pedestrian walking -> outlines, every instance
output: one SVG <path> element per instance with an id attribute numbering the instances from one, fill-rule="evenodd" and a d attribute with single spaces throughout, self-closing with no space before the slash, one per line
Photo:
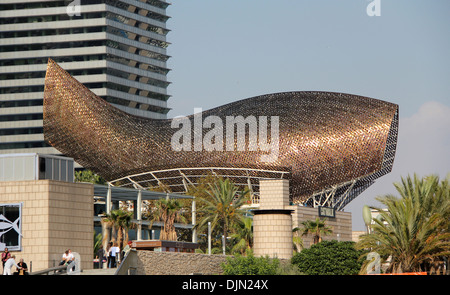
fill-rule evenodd
<path id="1" fill-rule="evenodd" d="M 117 245 L 117 243 L 114 243 L 110 250 L 110 268 L 115 268 L 117 265 L 118 260 L 117 258 L 120 254 L 120 249 Z"/>
<path id="2" fill-rule="evenodd" d="M 101 245 L 96 254 L 96 259 L 98 259 L 99 270 L 100 269 L 104 268 L 103 267 L 103 263 L 104 263 L 106 258 L 105 255 L 105 250 L 104 250 L 102 245 Z"/>
<path id="3" fill-rule="evenodd" d="M 111 242 L 109 243 L 108 243 L 105 254 L 106 254 L 107 258 L 107 268 L 111 268 L 111 250 L 113 243 Z"/>

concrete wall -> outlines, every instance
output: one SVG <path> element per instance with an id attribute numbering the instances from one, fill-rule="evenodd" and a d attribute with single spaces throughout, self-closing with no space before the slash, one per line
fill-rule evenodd
<path id="1" fill-rule="evenodd" d="M 353 231 L 352 234 L 352 241 L 357 242 L 360 240 L 360 236 L 368 233 L 365 231 Z"/>
<path id="2" fill-rule="evenodd" d="M 194 273 L 200 273 L 205 275 L 210 274 L 222 274 L 221 262 L 222 263 L 226 262 L 226 256 L 222 255 L 211 255 L 195 253 L 163 252 L 157 252 L 142 250 L 137 251 L 138 259 L 137 275 L 188 275 Z"/>
<path id="3" fill-rule="evenodd" d="M 17 261 L 22 257 L 29 266 L 32 261 L 32 271 L 41 270 L 58 264 L 65 250 L 69 249 L 80 254 L 82 269 L 92 269 L 93 247 L 93 184 L 72 183 L 50 180 L 39 180 L 37 181 L 26 181 L 0 182 L 0 203 L 23 203 L 22 210 L 22 251 L 12 252 L 16 257 Z"/>
<path id="4" fill-rule="evenodd" d="M 330 236 L 322 236 L 323 240 L 352 241 L 352 224 L 351 213 L 349 212 L 336 211 L 336 218 L 325 218 L 321 217 L 321 219 L 324 219 L 326 225 L 331 227 L 333 232 Z M 305 207 L 299 206 L 289 206 L 294 212 L 292 216 L 293 222 L 293 228 L 298 227 L 302 228 L 301 222 L 308 220 L 315 220 L 318 216 L 318 208 Z M 308 248 L 312 243 L 312 238 L 309 234 L 309 236 L 302 236 L 304 248 Z"/>

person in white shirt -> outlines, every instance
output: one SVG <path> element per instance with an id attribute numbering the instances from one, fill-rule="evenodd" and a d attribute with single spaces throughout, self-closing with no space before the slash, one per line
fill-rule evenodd
<path id="1" fill-rule="evenodd" d="M 68 249 L 68 254 L 69 252 L 68 257 L 68 262 L 70 263 L 75 260 L 75 258 L 71 250 L 72 249 Z"/>
<path id="2" fill-rule="evenodd" d="M 114 246 L 110 248 L 109 252 L 110 254 L 110 263 L 109 267 L 112 268 L 116 267 L 116 264 L 118 256 L 120 253 L 120 249 L 117 245 L 117 243 L 114 243 Z"/>
<path id="3" fill-rule="evenodd" d="M 61 261 L 59 265 L 68 265 L 70 262 L 70 249 L 69 249 L 67 250 L 66 250 L 62 256 L 62 257 Z"/>
<path id="4" fill-rule="evenodd" d="M 75 259 L 75 258 L 71 250 L 72 249 L 68 249 L 67 265 L 71 264 Z M 75 270 L 75 266 L 72 267 L 67 271 L 71 272 Z"/>
<path id="5" fill-rule="evenodd" d="M 62 257 L 61 261 L 59 265 L 64 265 L 68 266 L 71 262 L 75 260 L 75 258 L 73 254 L 72 253 L 71 249 L 67 249 L 69 250 L 66 250 L 62 256 Z M 73 271 L 74 269 L 74 267 L 69 270 L 69 271 Z"/>
<path id="6" fill-rule="evenodd" d="M 7 260 L 4 266 L 4 270 L 3 275 L 10 275 L 12 274 L 11 271 L 12 266 L 16 266 L 17 269 L 21 269 L 20 268 L 15 261 L 15 256 L 13 255 Z"/>

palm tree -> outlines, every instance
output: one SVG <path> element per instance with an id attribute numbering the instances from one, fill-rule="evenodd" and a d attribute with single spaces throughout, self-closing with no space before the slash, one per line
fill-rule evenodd
<path id="1" fill-rule="evenodd" d="M 208 174 L 205 176 L 201 177 L 197 180 L 195 184 L 188 184 L 186 194 L 190 196 L 194 196 L 196 200 L 199 200 L 199 202 L 196 202 L 196 219 L 201 220 L 204 216 L 204 212 L 203 207 L 207 204 L 201 201 L 205 199 L 210 201 L 211 199 L 208 193 L 210 189 L 210 184 L 213 184 L 223 179 L 223 177 L 212 174 Z"/>
<path id="2" fill-rule="evenodd" d="M 128 230 L 134 227 L 134 223 L 132 221 L 132 217 L 133 213 L 120 209 L 115 209 L 117 210 L 112 210 L 110 214 L 106 214 L 106 217 L 103 218 L 103 222 L 107 223 L 107 226 L 111 227 L 116 230 L 113 233 L 113 237 L 116 236 L 119 243 L 119 248 L 123 250 L 123 245 L 127 243 L 128 237 Z"/>
<path id="3" fill-rule="evenodd" d="M 221 227 L 223 234 L 223 247 L 225 250 L 225 245 L 228 234 L 234 224 L 241 221 L 245 212 L 244 210 L 240 209 L 245 202 L 245 195 L 247 194 L 247 190 L 241 191 L 228 179 L 220 179 L 216 182 L 208 185 L 210 187 L 207 191 L 209 198 L 199 198 L 206 205 L 201 209 L 201 213 L 204 213 L 203 217 L 196 226 L 200 229 L 205 229 L 209 221 L 211 224 L 211 228 L 213 232 L 217 227 Z"/>
<path id="4" fill-rule="evenodd" d="M 97 174 L 96 174 L 90 170 L 82 170 L 80 171 L 75 171 L 74 178 L 75 178 L 75 182 L 87 182 L 97 184 L 102 184 L 102 185 L 106 184 L 106 182 L 102 177 Z"/>
<path id="5" fill-rule="evenodd" d="M 376 198 L 388 209 L 374 208 L 381 218 L 375 218 L 371 228 L 371 233 L 361 236 L 356 248 L 363 249 L 370 249 L 379 254 L 384 261 L 390 256 L 391 262 L 387 270 L 389 272 L 410 272 L 421 271 L 425 267 L 434 265 L 444 257 L 450 255 L 450 243 L 449 220 L 450 214 L 449 179 L 444 180 L 440 184 L 437 176 L 430 176 L 420 180 L 415 174 L 413 179 L 409 176 L 400 183 L 393 184 L 401 197 L 397 198 L 393 195 L 388 195 Z"/>
<path id="6" fill-rule="evenodd" d="M 94 256 L 95 256 L 97 252 L 100 247 L 101 245 L 102 247 L 102 242 L 103 236 L 102 238 L 102 233 L 98 233 L 97 235 L 94 231 Z"/>
<path id="7" fill-rule="evenodd" d="M 248 217 L 244 217 L 235 227 L 235 233 L 230 236 L 238 242 L 233 246 L 232 251 L 232 253 L 239 253 L 243 254 L 248 250 L 252 249 L 253 233 L 252 225 L 253 221 L 252 218 Z"/>
<path id="8" fill-rule="evenodd" d="M 299 232 L 302 230 L 298 227 L 297 227 L 292 230 L 293 234 L 293 240 L 294 250 L 295 248 L 296 252 L 300 252 L 302 250 L 303 246 L 303 241 L 301 237 L 299 236 Z"/>
<path id="9" fill-rule="evenodd" d="M 317 218 L 313 221 L 314 220 L 308 220 L 301 223 L 303 226 L 302 236 L 307 236 L 308 234 L 312 234 L 313 236 L 313 244 L 316 244 L 322 241 L 322 235 L 328 235 L 332 233 L 332 228 L 328 226 L 325 224 L 325 220 L 321 220 L 320 218 L 316 217 Z"/>
<path id="10" fill-rule="evenodd" d="M 152 223 L 155 221 L 159 221 L 163 222 L 163 227 L 160 234 L 160 240 L 164 240 L 177 241 L 177 235 L 175 227 L 175 222 L 186 222 L 186 219 L 183 215 L 183 209 L 182 205 L 178 200 L 174 199 L 167 198 L 158 200 L 155 204 L 153 215 Z"/>

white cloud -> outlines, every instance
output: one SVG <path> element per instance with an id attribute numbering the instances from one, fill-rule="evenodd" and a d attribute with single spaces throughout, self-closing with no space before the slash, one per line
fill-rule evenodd
<path id="1" fill-rule="evenodd" d="M 401 177 L 405 177 L 416 173 L 420 176 L 432 174 L 437 174 L 443 179 L 450 171 L 450 107 L 438 102 L 431 101 L 423 104 L 415 114 L 410 117 L 402 117 L 400 105 L 400 116 L 398 142 L 394 166 L 392 172 L 380 178 L 369 188 L 347 206 L 344 210 L 352 212 L 353 230 L 364 230 L 364 224 L 362 218 L 362 208 L 365 204 L 381 206 L 379 202 L 375 201 L 375 197 L 379 195 L 392 194 L 397 194 L 392 183 L 401 181 Z"/>
<path id="2" fill-rule="evenodd" d="M 436 173 L 443 177 L 446 173 L 450 171 L 450 107 L 437 102 L 427 102 L 420 107 L 417 113 L 408 118 L 400 118 L 399 134 L 396 161 L 394 164 L 394 172 L 404 175 L 408 173 L 412 174 L 415 172 L 421 175 Z"/>

